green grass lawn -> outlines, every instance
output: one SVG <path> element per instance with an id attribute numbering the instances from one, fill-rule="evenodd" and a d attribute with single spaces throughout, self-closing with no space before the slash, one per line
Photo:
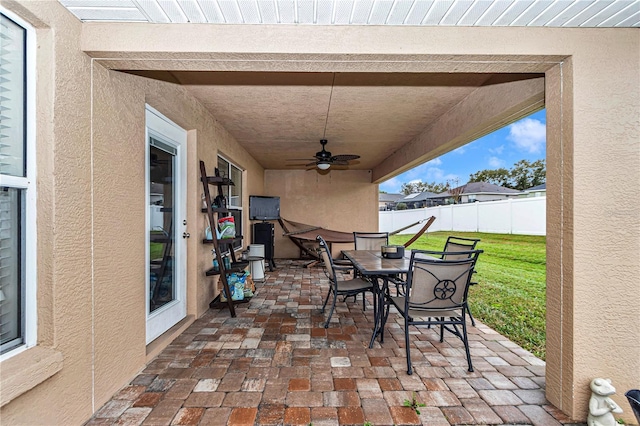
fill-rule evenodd
<path id="1" fill-rule="evenodd" d="M 448 235 L 482 239 L 476 247 L 485 251 L 480 256 L 476 267 L 477 273 L 475 279 L 479 284 L 471 287 L 469 297 L 471 311 L 474 317 L 540 358 L 545 360 L 546 270 L 546 236 L 517 235 L 457 232 L 444 231 L 429 233 L 421 237 L 409 247 L 413 249 L 442 250 Z M 391 244 L 402 244 L 410 239 L 412 235 L 400 235 L 390 237 Z"/>

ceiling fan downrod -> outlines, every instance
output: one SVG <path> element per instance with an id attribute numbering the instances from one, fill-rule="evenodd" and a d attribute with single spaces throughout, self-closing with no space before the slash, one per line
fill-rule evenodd
<path id="1" fill-rule="evenodd" d="M 315 157 L 319 160 L 325 160 L 329 161 L 330 160 L 332 156 L 331 152 L 325 150 L 325 145 L 329 142 L 325 139 L 321 139 L 320 142 L 322 145 L 322 150 L 316 153 Z"/>

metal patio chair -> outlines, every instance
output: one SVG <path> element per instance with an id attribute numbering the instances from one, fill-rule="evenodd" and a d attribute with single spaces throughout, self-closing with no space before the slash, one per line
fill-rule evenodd
<path id="1" fill-rule="evenodd" d="M 475 250 L 476 246 L 481 240 L 462 237 L 453 236 L 449 236 L 445 244 L 443 251 L 448 253 L 455 252 L 454 254 L 450 254 L 446 259 L 458 259 L 463 258 L 467 255 L 457 253 L 466 252 L 471 250 Z M 468 312 L 472 325 L 475 326 L 475 321 L 472 314 L 470 310 Z M 477 282 L 472 281 L 469 285 L 477 285 Z"/>
<path id="2" fill-rule="evenodd" d="M 473 370 L 467 335 L 466 318 L 469 311 L 467 302 L 468 290 L 474 270 L 475 265 L 481 250 L 475 250 L 457 253 L 466 257 L 459 259 L 443 259 L 433 258 L 441 255 L 445 258 L 453 253 L 418 250 L 412 252 L 404 296 L 388 296 L 384 307 L 382 330 L 387 320 L 391 305 L 395 307 L 404 320 L 405 341 L 407 358 L 407 373 L 412 375 L 412 369 L 410 353 L 409 326 L 414 325 L 440 325 L 440 342 L 444 340 L 444 330 L 450 332 L 462 340 L 465 348 L 469 372 Z M 421 254 L 427 255 L 422 258 Z"/>
<path id="3" fill-rule="evenodd" d="M 330 296 L 333 294 L 333 299 L 329 315 L 325 323 L 324 328 L 328 328 L 332 316 L 335 308 L 337 297 L 342 296 L 347 297 L 354 296 L 354 302 L 356 296 L 362 293 L 363 297 L 363 311 L 366 307 L 366 299 L 365 294 L 368 290 L 373 293 L 373 285 L 370 281 L 357 277 L 351 279 L 343 280 L 338 279 L 331 254 L 328 245 L 322 237 L 318 235 L 317 240 L 319 243 L 321 256 L 324 264 L 325 272 L 329 280 L 329 289 L 322 308 L 322 313 L 324 313 Z M 374 316 L 376 313 L 376 307 L 374 303 Z"/>

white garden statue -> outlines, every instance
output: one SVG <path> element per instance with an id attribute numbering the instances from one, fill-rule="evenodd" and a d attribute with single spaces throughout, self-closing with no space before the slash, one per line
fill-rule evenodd
<path id="1" fill-rule="evenodd" d="M 620 406 L 609 397 L 617 392 L 612 384 L 610 379 L 595 378 L 591 382 L 590 386 L 592 393 L 589 403 L 589 413 L 587 421 L 587 426 L 617 426 L 613 413 L 622 413 L 623 411 Z"/>

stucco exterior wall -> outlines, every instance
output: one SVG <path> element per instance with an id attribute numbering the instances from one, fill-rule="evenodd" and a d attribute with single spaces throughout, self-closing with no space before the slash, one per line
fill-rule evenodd
<path id="1" fill-rule="evenodd" d="M 175 62 L 185 69 L 272 71 L 311 70 L 315 71 L 480 72 L 537 72 L 545 74 L 548 133 L 548 252 L 547 285 L 548 323 L 547 396 L 551 402 L 579 421 L 587 416 L 588 383 L 595 375 L 611 377 L 619 390 L 637 386 L 640 369 L 640 331 L 626 327 L 624 334 L 607 332 L 619 324 L 632 324 L 638 319 L 640 302 L 633 278 L 639 275 L 640 218 L 630 210 L 637 195 L 631 193 L 640 180 L 639 68 L 640 34 L 634 29 L 468 28 L 364 27 L 211 27 L 200 30 L 190 27 L 131 26 L 123 37 L 101 42 L 110 25 L 95 24 L 85 27 L 83 47 L 108 67 L 155 67 Z M 405 166 L 417 148 L 422 156 L 425 149 L 414 143 L 373 170 L 374 183 Z M 167 29 L 199 42 L 184 47 L 173 37 L 173 44 L 161 46 L 152 41 Z M 448 144 L 457 134 L 444 124 L 441 129 L 426 129 L 430 140 Z M 130 38 L 143 39 L 144 43 L 131 46 Z M 447 117 L 448 122 L 459 122 L 460 117 Z M 598 221 L 598 230 L 594 231 L 593 221 Z M 618 402 L 624 404 L 622 395 L 617 395 Z M 511 112 L 518 115 L 517 104 Z"/>
<path id="2" fill-rule="evenodd" d="M 334 171 L 325 176 L 309 171 L 264 171 L 198 102 L 180 87 L 105 70 L 126 60 L 93 62 L 81 49 L 102 57 L 152 59 L 149 66 L 204 66 L 202 59 L 223 58 L 206 66 L 229 70 L 363 70 L 370 71 L 545 72 L 548 137 L 547 398 L 578 421 L 586 417 L 589 381 L 596 376 L 611 377 L 619 391 L 636 387 L 640 379 L 640 328 L 634 327 L 640 314 L 640 293 L 636 289 L 640 271 L 640 219 L 636 210 L 640 179 L 640 31 L 609 29 L 471 28 L 287 27 L 283 28 L 140 25 L 122 26 L 116 35 L 109 24 L 83 26 L 57 2 L 17 2 L 2 0 L 2 4 L 36 26 L 38 38 L 37 134 L 38 140 L 38 343 L 63 355 L 64 365 L 54 376 L 0 408 L 3 424 L 79 424 L 142 368 L 146 359 L 144 336 L 144 220 L 138 216 L 144 214 L 144 102 L 149 104 L 189 131 L 188 220 L 192 237 L 188 243 L 188 314 L 198 317 L 212 298 L 212 282 L 202 273 L 210 263 L 209 250 L 199 242 L 205 219 L 201 213 L 197 161 L 202 158 L 212 171 L 219 151 L 246 171 L 245 201 L 249 195 L 281 195 L 283 217 L 347 232 L 377 228 L 377 188 L 368 172 Z M 277 233 L 276 258 L 297 255 L 297 249 Z M 404 165 L 393 158 L 376 172 L 381 176 Z M 624 405 L 621 391 L 616 402 Z M 438 54 L 442 60 L 428 62 Z M 240 52 L 247 61 L 237 61 Z"/>
<path id="3" fill-rule="evenodd" d="M 572 183 L 573 208 L 562 215 L 572 214 L 566 231 L 572 230 L 573 245 L 567 253 L 573 261 L 573 285 L 564 291 L 570 290 L 574 300 L 564 314 L 573 318 L 572 328 L 562 332 L 572 334 L 570 348 L 573 380 L 574 387 L 582 390 L 582 397 L 572 400 L 570 412 L 581 412 L 589 392 L 585 383 L 589 378 L 603 376 L 612 377 L 618 390 L 637 388 L 640 381 L 640 327 L 632 326 L 640 317 L 640 295 L 637 278 L 640 271 L 640 216 L 636 211 L 640 175 L 640 32 L 636 30 L 625 37 L 594 44 L 575 53 L 572 58 L 573 105 L 564 111 L 573 116 L 567 125 L 572 125 L 572 174 L 564 173 L 562 178 Z M 621 391 L 617 403 L 625 404 Z M 633 419 L 628 411 L 625 418 L 629 421 Z M 566 384 L 563 392 L 570 392 Z M 569 404 L 564 394 L 565 406 Z"/>
<path id="4" fill-rule="evenodd" d="M 0 409 L 2 424 L 75 424 L 92 414 L 92 283 L 91 238 L 91 183 L 90 58 L 80 52 L 80 23 L 56 3 L 43 3 L 35 5 L 8 5 L 20 16 L 36 28 L 38 43 L 36 60 L 39 65 L 37 72 L 36 103 L 37 182 L 38 204 L 37 220 L 38 226 L 38 345 L 55 350 L 62 355 L 63 368 L 46 381 Z M 65 26 L 65 36 L 55 36 L 51 28 Z M 25 357 L 25 352 L 16 358 Z"/>
<path id="5" fill-rule="evenodd" d="M 145 276 L 147 272 L 145 261 L 145 104 L 151 105 L 188 132 L 187 212 L 188 230 L 193 236 L 188 241 L 187 312 L 192 320 L 203 314 L 214 296 L 215 277 L 205 277 L 204 272 L 211 264 L 210 247 L 201 244 L 206 218 L 200 211 L 202 187 L 199 178 L 198 160 L 203 159 L 212 175 L 219 152 L 245 170 L 244 204 L 248 207 L 248 194 L 263 192 L 263 170 L 257 163 L 186 89 L 179 86 L 106 69 L 81 52 L 79 47 L 81 23 L 56 2 L 2 2 L 4 6 L 17 13 L 38 29 L 37 81 L 38 233 L 38 343 L 60 357 L 62 366 L 52 377 L 1 407 L 2 424 L 80 424 L 144 367 L 148 357 L 145 335 Z M 13 370 L 27 370 L 33 358 L 18 355 L 11 360 Z M 243 213 L 248 222 L 248 209 Z"/>
<path id="6" fill-rule="evenodd" d="M 331 170 L 323 175 L 314 170 L 304 171 L 300 170 L 266 170 L 265 175 L 265 195 L 279 196 L 281 201 L 281 217 L 293 221 L 343 232 L 363 231 L 378 232 L 378 212 L 376 207 L 378 200 L 378 186 L 371 184 L 371 171 Z M 284 235 L 280 225 L 275 223 L 275 258 L 297 258 L 300 254 L 299 248 Z M 335 245 L 334 250 L 339 250 L 339 245 Z"/>
<path id="7" fill-rule="evenodd" d="M 188 157 L 187 214 L 187 231 L 192 235 L 188 241 L 188 298 L 190 302 L 188 311 L 198 317 L 208 309 L 209 303 L 215 296 L 217 277 L 206 277 L 203 272 L 211 268 L 212 256 L 211 247 L 201 244 L 205 229 L 208 225 L 207 215 L 201 212 L 203 187 L 200 182 L 199 160 L 205 161 L 208 174 L 213 175 L 218 164 L 217 159 L 219 153 L 245 171 L 243 175 L 243 211 L 244 223 L 248 225 L 248 192 L 260 194 L 263 190 L 263 169 L 235 140 L 215 119 L 208 110 L 185 89 L 174 84 L 128 75 L 145 89 L 146 102 L 183 128 L 189 131 L 188 137 L 189 151 Z M 244 235 L 248 242 L 251 236 L 248 229 L 244 229 Z"/>

